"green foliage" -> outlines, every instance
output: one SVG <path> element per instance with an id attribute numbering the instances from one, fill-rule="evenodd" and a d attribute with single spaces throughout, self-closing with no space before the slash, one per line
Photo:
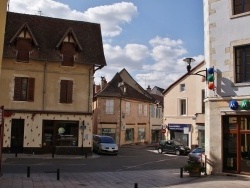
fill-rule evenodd
<path id="1" fill-rule="evenodd" d="M 195 171 L 196 170 L 200 172 L 205 172 L 206 169 L 205 168 L 201 162 L 200 163 L 199 158 L 195 157 L 190 157 L 190 161 L 183 167 L 183 170 L 187 172 Z"/>

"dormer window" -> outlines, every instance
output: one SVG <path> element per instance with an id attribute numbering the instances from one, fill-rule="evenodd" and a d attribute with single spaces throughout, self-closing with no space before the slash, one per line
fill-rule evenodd
<path id="1" fill-rule="evenodd" d="M 62 61 L 62 65 L 65 66 L 73 66 L 74 64 L 74 58 L 76 46 L 76 44 L 72 42 L 63 42 L 62 45 L 61 51 L 63 59 Z"/>
<path id="2" fill-rule="evenodd" d="M 16 41 L 17 57 L 17 61 L 20 62 L 29 62 L 29 53 L 32 48 L 32 40 L 31 36 L 28 31 L 27 28 L 24 28 L 17 38 Z"/>

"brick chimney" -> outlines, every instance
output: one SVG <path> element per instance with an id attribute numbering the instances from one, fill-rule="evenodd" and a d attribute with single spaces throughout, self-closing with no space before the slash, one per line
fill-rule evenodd
<path id="1" fill-rule="evenodd" d="M 151 93 L 151 89 L 149 85 L 148 84 L 147 92 L 150 93 Z"/>
<path id="2" fill-rule="evenodd" d="M 101 77 L 101 90 L 105 89 L 104 88 L 107 84 L 106 78 L 105 77 Z"/>

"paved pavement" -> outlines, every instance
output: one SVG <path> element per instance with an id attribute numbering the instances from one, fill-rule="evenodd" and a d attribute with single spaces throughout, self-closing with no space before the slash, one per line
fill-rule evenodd
<path id="1" fill-rule="evenodd" d="M 168 187 L 175 188 L 192 188 L 196 187 L 203 188 L 211 187 L 216 188 L 239 188 L 250 187 L 250 176 L 231 176 L 231 174 L 211 175 L 203 175 L 200 177 L 189 177 L 188 173 L 183 173 L 183 178 L 180 177 L 180 169 L 168 169 L 164 170 L 157 170 L 135 171 L 98 172 L 92 173 L 58 173 L 57 171 L 49 173 L 19 174 L 11 174 L 7 173 L 2 175 L 0 178 L 0 188 L 57 188 L 61 187 L 70 188 L 141 188 L 164 188 Z M 26 158 L 39 157 L 46 158 L 51 158 L 51 155 L 35 155 L 19 154 L 18 157 Z M 71 156 L 55 155 L 55 159 L 60 158 L 80 158 L 85 159 L 85 156 Z M 6 158 L 15 157 L 13 154 L 3 154 L 3 163 Z M 99 157 L 95 154 L 90 157 Z"/>

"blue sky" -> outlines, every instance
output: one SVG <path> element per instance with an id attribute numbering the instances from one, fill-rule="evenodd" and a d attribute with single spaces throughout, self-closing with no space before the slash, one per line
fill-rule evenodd
<path id="1" fill-rule="evenodd" d="M 95 73 L 95 82 L 99 85 L 101 76 L 105 76 L 109 82 L 116 73 L 125 68 L 138 83 L 145 89 L 149 84 L 151 88 L 157 86 L 165 89 L 182 75 L 186 73 L 186 66 L 183 60 L 186 57 L 192 57 L 197 60 L 193 66 L 204 60 L 204 43 L 203 0 L 182 0 L 178 1 L 172 0 L 136 0 L 130 1 L 108 0 L 14 0 L 10 0 L 9 10 L 13 12 L 17 12 L 29 14 L 39 14 L 38 11 L 44 16 L 92 22 L 101 24 L 104 50 L 107 66 Z"/>

